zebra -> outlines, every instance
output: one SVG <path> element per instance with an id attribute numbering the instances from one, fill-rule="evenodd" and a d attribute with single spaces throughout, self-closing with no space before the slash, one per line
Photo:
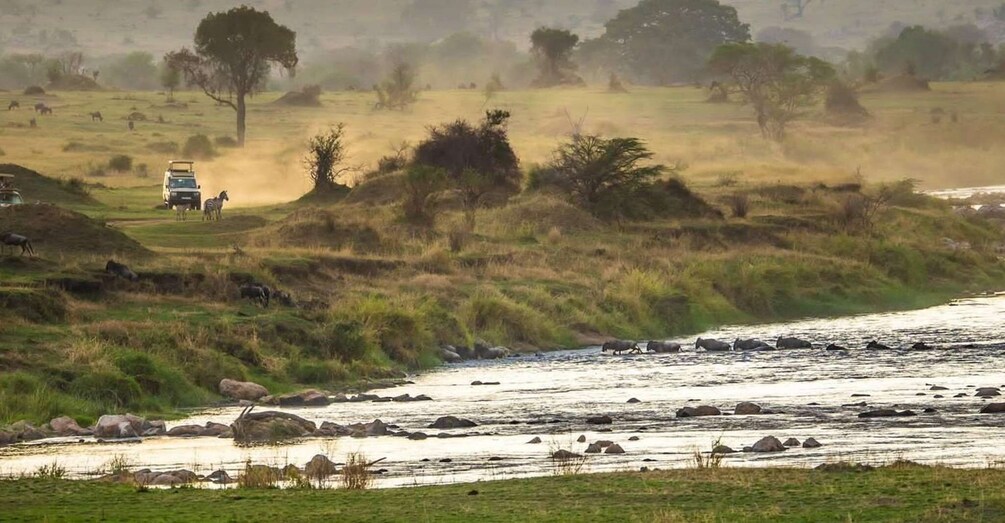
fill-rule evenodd
<path id="1" fill-rule="evenodd" d="M 203 221 L 207 220 L 212 221 L 221 219 L 223 204 L 224 201 L 229 201 L 227 191 L 222 191 L 218 197 L 209 199 L 203 202 L 204 213 L 203 216 Z"/>
<path id="2" fill-rule="evenodd" d="M 191 204 L 179 204 L 174 206 L 176 214 L 176 221 L 187 221 L 187 212 L 191 209 Z"/>
<path id="3" fill-rule="evenodd" d="M 88 113 L 91 118 L 92 122 L 95 121 L 99 121 L 103 122 L 103 117 L 100 111 L 99 111 Z"/>

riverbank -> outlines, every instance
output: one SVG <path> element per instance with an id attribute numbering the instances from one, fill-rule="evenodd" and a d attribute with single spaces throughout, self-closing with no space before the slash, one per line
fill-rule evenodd
<path id="1" fill-rule="evenodd" d="M 704 469 L 550 477 L 459 485 L 363 491 L 330 490 L 186 489 L 158 490 L 125 485 L 45 479 L 25 479 L 0 482 L 0 507 L 6 521 L 72 520 L 135 521 L 190 521 L 222 518 L 245 521 L 421 521 L 715 521 L 870 521 L 939 522 L 990 521 L 1005 517 L 1005 469 L 954 469 L 899 463 L 869 471 L 833 464 L 825 470 L 785 469 Z"/>

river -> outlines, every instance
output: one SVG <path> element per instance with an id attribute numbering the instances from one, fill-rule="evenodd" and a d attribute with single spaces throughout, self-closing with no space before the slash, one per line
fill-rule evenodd
<path id="1" fill-rule="evenodd" d="M 770 434 L 782 439 L 815 437 L 823 447 L 766 454 L 738 453 L 726 457 L 727 467 L 808 466 L 844 460 L 874 463 L 903 459 L 956 466 L 981 467 L 1005 461 L 1005 448 L 1001 444 L 1005 415 L 977 414 L 988 401 L 974 396 L 975 387 L 1005 387 L 1005 296 L 988 296 L 961 300 L 923 310 L 723 328 L 700 335 L 732 341 L 735 337 L 756 337 L 773 343 L 778 336 L 799 336 L 819 345 L 813 349 L 749 353 L 695 353 L 692 337 L 681 354 L 621 356 L 604 355 L 597 347 L 494 361 L 476 361 L 444 367 L 413 377 L 414 384 L 374 392 L 381 395 L 426 394 L 434 401 L 411 403 L 337 403 L 323 408 L 287 409 L 308 419 L 346 424 L 380 419 L 410 432 L 422 430 L 439 416 L 452 415 L 476 421 L 479 427 L 446 432 L 479 434 L 471 437 L 414 441 L 392 436 L 355 439 L 310 440 L 286 446 L 239 448 L 230 439 L 149 438 L 141 442 L 115 443 L 43 441 L 0 449 L 0 475 L 17 475 L 57 461 L 73 477 L 86 477 L 117 456 L 136 468 L 163 470 L 187 468 L 203 474 L 222 468 L 234 475 L 247 462 L 280 466 L 292 463 L 301 466 L 319 452 L 341 461 L 348 452 L 363 452 L 369 459 L 386 458 L 378 485 L 384 487 L 462 482 L 554 474 L 550 453 L 559 448 L 582 452 L 587 444 L 575 442 L 579 435 L 618 442 L 627 453 L 589 455 L 583 466 L 585 472 L 687 467 L 695 449 L 709 450 L 715 439 L 738 450 Z M 764 415 L 676 418 L 675 413 L 682 406 L 712 405 L 730 413 L 740 401 L 751 401 L 777 413 Z M 204 410 L 168 426 L 234 421 L 239 408 Z M 916 411 L 917 417 L 860 419 L 860 411 L 891 407 Z M 872 338 L 897 348 L 923 341 L 937 348 L 931 351 L 863 350 Z M 610 415 L 614 424 L 605 426 L 586 425 L 587 416 Z M 824 351 L 829 342 L 851 348 L 847 353 Z M 472 387 L 473 380 L 501 384 Z M 932 392 L 932 384 L 949 390 Z M 535 435 L 543 442 L 528 444 Z"/>

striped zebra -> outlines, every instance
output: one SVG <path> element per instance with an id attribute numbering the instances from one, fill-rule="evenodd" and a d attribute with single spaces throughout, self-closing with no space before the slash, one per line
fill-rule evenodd
<path id="1" fill-rule="evenodd" d="M 227 191 L 222 191 L 218 197 L 209 199 L 203 202 L 204 213 L 203 216 L 203 221 L 209 220 L 210 221 L 221 219 L 223 204 L 224 201 L 229 201 Z"/>

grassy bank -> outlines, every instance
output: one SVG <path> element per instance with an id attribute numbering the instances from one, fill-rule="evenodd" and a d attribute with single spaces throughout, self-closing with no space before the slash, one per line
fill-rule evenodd
<path id="1" fill-rule="evenodd" d="M 199 163 L 205 193 L 228 189 L 235 204 L 220 222 L 176 221 L 173 213 L 153 209 L 159 198 L 156 173 L 97 170 L 111 154 L 130 154 L 154 171 L 166 157 L 154 144 L 181 143 L 193 131 L 225 136 L 233 115 L 186 93 L 185 104 L 166 108 L 153 93 L 58 93 L 53 102 L 66 103 L 67 115 L 45 121 L 46 132 L 15 126 L 2 128 L 8 160 L 55 175 L 84 177 L 75 183 L 19 174 L 28 201 L 43 199 L 60 207 L 30 206 L 1 214 L 0 230 L 13 228 L 33 238 L 41 258 L 0 257 L 0 426 L 22 419 L 40 424 L 65 413 L 87 425 L 103 413 L 127 411 L 162 416 L 218 400 L 216 386 L 222 378 L 253 380 L 278 393 L 305 387 L 340 388 L 435 366 L 440 344 L 469 345 L 478 340 L 523 349 L 574 347 L 612 337 L 639 339 L 686 337 L 716 325 L 927 306 L 959 294 L 1005 288 L 1001 227 L 980 218 L 959 216 L 942 202 L 916 194 L 909 182 L 888 186 L 889 199 L 866 224 L 848 224 L 849 199 L 875 195 L 878 185 L 831 166 L 844 162 L 839 152 L 895 141 L 915 152 L 912 165 L 937 165 L 966 145 L 937 142 L 942 151 L 928 155 L 923 144 L 953 136 L 924 123 L 928 106 L 953 104 L 974 109 L 973 118 L 960 119 L 961 128 L 994 133 L 1000 123 L 976 115 L 991 89 L 967 85 L 909 97 L 875 94 L 876 121 L 855 132 L 812 119 L 799 124 L 810 133 L 779 146 L 750 141 L 751 125 L 742 106 L 703 104 L 698 90 L 653 88 L 621 97 L 586 90 L 571 92 L 570 103 L 590 105 L 592 118 L 615 119 L 634 114 L 679 115 L 681 122 L 661 117 L 617 123 L 608 132 L 638 131 L 665 162 L 678 158 L 694 164 L 680 175 L 697 196 L 725 217 L 694 216 L 678 211 L 647 222 L 604 223 L 555 194 L 526 190 L 504 205 L 478 210 L 475 229 L 458 236 L 462 214 L 448 199 L 433 228 L 414 227 L 400 219 L 401 173 L 364 175 L 344 201 L 312 204 L 275 203 L 300 191 L 296 157 L 302 151 L 299 133 L 329 116 L 381 132 L 352 137 L 351 147 L 370 162 L 392 136 L 411 137 L 446 115 L 476 114 L 473 94 L 430 93 L 412 112 L 391 114 L 367 112 L 365 93 L 327 94 L 324 111 L 273 106 L 270 95 L 256 100 L 252 115 L 272 122 L 246 151 L 221 150 L 218 160 Z M 509 93 L 501 105 L 514 105 L 513 143 L 526 162 L 542 159 L 566 131 L 553 93 Z M 104 127 L 75 113 L 92 107 L 110 114 L 135 107 L 165 113 L 165 123 L 144 123 L 137 132 L 109 138 L 116 115 Z M 260 308 L 237 297 L 239 284 L 255 280 L 291 293 L 298 305 Z M 128 264 L 141 275 L 136 283 L 101 274 L 109 257 Z M 749 204 L 745 217 L 731 217 L 731 204 L 739 196 Z M 989 166 L 999 157 L 986 151 L 980 155 Z"/>
<path id="2" fill-rule="evenodd" d="M 319 521 L 333 518 L 343 521 L 682 521 L 844 521 L 933 522 L 996 521 L 1005 516 L 1005 470 L 963 470 L 901 465 L 866 472 L 783 469 L 722 469 L 552 477 L 462 485 L 374 491 L 312 490 L 199 490 L 139 491 L 136 487 L 86 482 L 29 479 L 0 483 L 0 507 L 8 521 L 71 520 L 123 521 L 128 520 L 190 521 L 221 517 L 237 521 Z"/>

